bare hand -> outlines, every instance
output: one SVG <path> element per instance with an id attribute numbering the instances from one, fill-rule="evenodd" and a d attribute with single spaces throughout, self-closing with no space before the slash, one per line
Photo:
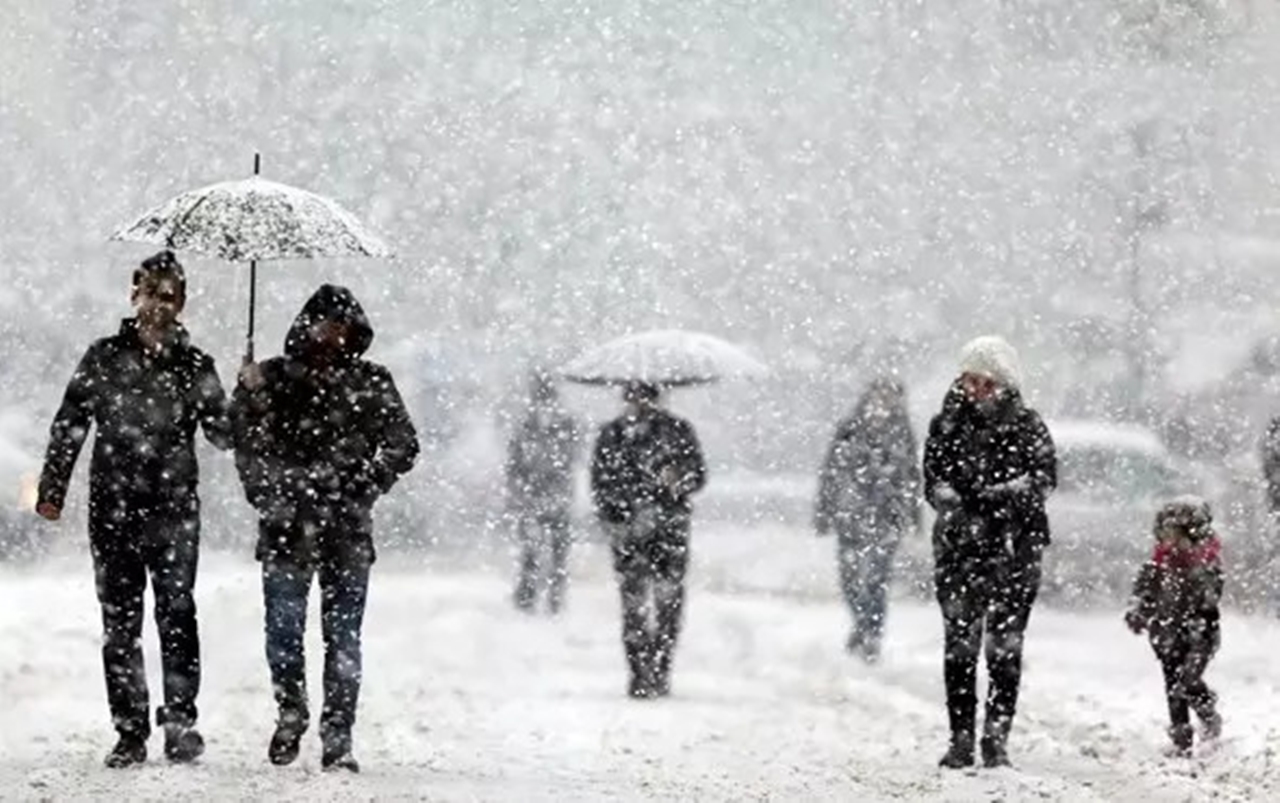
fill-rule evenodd
<path id="1" fill-rule="evenodd" d="M 56 521 L 60 519 L 61 513 L 60 507 L 50 502 L 41 502 L 36 505 L 35 512 L 44 519 L 51 521 Z"/>
<path id="2" fill-rule="evenodd" d="M 250 391 L 255 391 L 262 387 L 265 383 L 265 379 L 260 364 L 256 362 L 246 362 L 241 368 L 238 375 L 238 382 Z"/>

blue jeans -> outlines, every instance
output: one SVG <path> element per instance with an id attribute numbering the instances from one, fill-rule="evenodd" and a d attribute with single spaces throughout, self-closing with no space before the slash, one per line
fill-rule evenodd
<path id="1" fill-rule="evenodd" d="M 368 561 L 345 563 L 324 560 L 317 566 L 274 560 L 263 563 L 263 587 L 265 610 L 266 652 L 281 722 L 304 730 L 310 722 L 306 685 L 304 643 L 308 598 L 313 574 L 318 574 L 321 593 L 321 623 L 325 648 L 324 695 L 321 728 L 323 738 L 349 738 L 354 721 L 362 674 L 361 633 L 370 569 Z"/>

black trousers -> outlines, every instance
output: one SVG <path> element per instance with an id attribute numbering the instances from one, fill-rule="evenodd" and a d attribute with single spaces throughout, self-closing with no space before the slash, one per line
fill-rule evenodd
<path id="1" fill-rule="evenodd" d="M 1163 673 L 1172 734 L 1190 733 L 1190 714 L 1193 710 L 1202 720 L 1215 716 L 1217 697 L 1204 681 L 1203 675 L 1216 650 L 1217 639 L 1215 631 L 1200 638 L 1192 638 L 1179 634 L 1159 638 L 1153 646 L 1160 661 Z"/>
<path id="2" fill-rule="evenodd" d="M 541 593 L 546 592 L 548 609 L 557 613 L 563 606 L 568 581 L 568 557 L 571 545 L 570 515 L 565 511 L 551 514 L 521 514 L 517 526 L 521 549 L 519 570 L 514 597 L 516 605 L 523 609 L 533 609 Z"/>
<path id="3" fill-rule="evenodd" d="M 371 565 L 368 560 L 319 560 L 317 565 L 274 558 L 263 562 L 262 569 L 265 616 L 266 650 L 280 721 L 305 730 L 310 721 L 306 679 L 304 645 L 308 599 L 313 576 L 318 576 L 321 593 L 321 625 L 325 652 L 324 675 L 324 701 L 321 719 L 322 738 L 326 741 L 349 739 L 354 724 L 362 677 L 362 628 Z"/>
<path id="4" fill-rule="evenodd" d="M 982 738 L 1003 747 L 1016 712 L 1021 677 L 1023 638 L 1042 577 L 1039 554 L 1001 554 L 979 558 L 942 558 L 936 566 L 935 583 L 945 629 L 944 678 L 952 743 L 972 747 L 975 733 L 977 702 L 977 666 L 985 643 L 988 685 Z"/>
<path id="5" fill-rule="evenodd" d="M 141 638 L 143 625 L 145 591 L 149 578 L 154 598 L 154 614 L 160 642 L 165 705 L 157 710 L 157 724 L 193 725 L 197 718 L 196 701 L 202 680 L 196 609 L 193 594 L 197 573 L 199 545 L 199 499 L 193 494 L 186 498 L 171 500 L 90 499 L 90 542 L 94 565 L 96 590 L 102 613 L 103 629 L 102 656 L 110 711 L 116 731 L 145 738 L 150 734 L 149 697 Z"/>
<path id="6" fill-rule="evenodd" d="M 689 521 L 688 516 L 665 516 L 655 524 L 610 524 L 615 573 L 618 577 L 622 608 L 622 639 L 633 686 L 643 692 L 664 691 L 669 687 L 671 668 L 681 628 L 685 594 L 684 581 L 688 563 Z"/>
<path id="7" fill-rule="evenodd" d="M 853 620 L 853 628 L 848 647 L 861 649 L 866 655 L 878 654 L 887 615 L 888 587 L 899 534 L 897 529 L 869 529 L 839 533 L 837 540 L 837 558 L 839 579 L 842 594 Z"/>

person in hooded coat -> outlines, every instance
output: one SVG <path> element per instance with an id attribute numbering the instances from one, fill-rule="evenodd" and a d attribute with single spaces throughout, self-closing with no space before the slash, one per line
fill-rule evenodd
<path id="1" fill-rule="evenodd" d="M 839 423 L 820 476 L 815 526 L 819 535 L 836 534 L 838 568 L 842 593 L 853 617 L 853 626 L 845 649 L 874 662 L 879 656 L 887 605 L 887 590 L 893 558 L 903 532 L 920 526 L 921 516 L 919 457 L 901 382 L 884 376 L 872 382 L 860 398 L 852 414 Z"/>
<path id="2" fill-rule="evenodd" d="M 974 339 L 962 351 L 960 376 L 946 394 L 941 412 L 931 421 L 923 459 L 925 497 L 937 513 L 933 535 L 936 592 L 944 621 L 945 639 L 944 677 L 950 728 L 950 746 L 940 763 L 943 767 L 959 768 L 973 765 L 977 702 L 976 671 L 985 634 L 988 687 L 981 743 L 982 760 L 987 767 L 1008 766 L 1007 739 L 1015 713 L 1020 683 L 1023 637 L 1041 580 L 1041 557 L 1051 538 L 1044 502 L 1056 485 L 1057 467 L 1053 440 L 1039 415 L 1022 401 L 1016 351 L 1001 338 L 991 336 Z"/>
<path id="3" fill-rule="evenodd" d="M 1216 739 L 1222 731 L 1222 718 L 1217 709 L 1217 696 L 1202 678 L 1220 643 L 1220 602 L 1224 587 L 1221 560 L 1221 542 L 1214 529 L 1209 503 L 1195 496 L 1183 496 L 1164 505 L 1156 515 L 1153 529 L 1156 541 L 1151 557 L 1140 569 L 1134 583 L 1131 607 L 1125 614 L 1125 622 L 1135 634 L 1146 632 L 1163 671 L 1170 722 L 1169 734 L 1174 756 L 1190 756 L 1195 736 L 1189 717 L 1193 710 L 1202 723 L 1204 739 Z"/>
<path id="4" fill-rule="evenodd" d="M 156 711 L 156 722 L 164 728 L 166 758 L 176 762 L 190 762 L 203 753 L 204 741 L 195 727 L 201 676 L 200 649 L 193 591 L 197 575 L 200 523 L 195 433 L 200 426 L 211 443 L 222 450 L 232 446 L 225 395 L 211 358 L 193 345 L 178 318 L 186 302 L 186 280 L 181 264 L 167 250 L 146 259 L 133 275 L 132 300 L 137 316 L 123 320 L 118 334 L 93 342 L 76 368 L 51 427 L 50 440 L 38 489 L 36 512 L 48 520 L 60 519 L 75 462 L 92 426 L 97 426 L 89 477 L 89 539 L 103 624 L 102 652 L 109 707 L 120 739 L 105 760 L 108 767 L 122 768 L 146 761 L 151 724 L 142 639 L 145 589 L 150 576 L 161 652 L 165 704 Z"/>
<path id="5" fill-rule="evenodd" d="M 591 468 L 591 486 L 597 513 L 610 540 L 622 604 L 622 638 L 629 671 L 628 695 L 640 699 L 666 696 L 670 691 L 670 674 L 682 620 L 693 495 L 704 487 L 707 468 L 692 424 L 660 407 L 660 389 L 654 384 L 633 381 L 624 388 L 625 413 L 603 426 L 596 441 Z"/>
<path id="6" fill-rule="evenodd" d="M 506 473 L 508 510 L 514 516 L 521 549 L 520 565 L 514 598 L 517 607 L 528 612 L 534 609 L 541 591 L 545 590 L 549 612 L 556 613 L 562 608 L 568 578 L 567 563 L 571 541 L 570 518 L 573 495 L 573 468 L 579 448 L 580 434 L 577 424 L 560 403 L 554 379 L 539 371 L 532 378 L 529 407 L 509 440 Z"/>
<path id="7" fill-rule="evenodd" d="M 304 638 L 308 597 L 313 576 L 318 576 L 325 657 L 323 710 L 321 715 L 322 767 L 359 771 L 352 750 L 352 734 L 361 679 L 361 632 L 371 565 L 375 561 L 371 516 L 374 502 L 413 466 L 419 449 L 416 433 L 389 370 L 362 357 L 375 335 L 362 307 L 347 288 L 325 284 L 306 303 L 287 333 L 283 355 L 244 370 L 231 405 L 236 435 L 236 463 L 247 498 L 260 515 L 256 557 L 261 561 L 265 610 L 266 652 L 278 708 L 277 724 L 267 752 L 272 763 L 283 766 L 295 760 L 310 718 L 305 679 Z"/>

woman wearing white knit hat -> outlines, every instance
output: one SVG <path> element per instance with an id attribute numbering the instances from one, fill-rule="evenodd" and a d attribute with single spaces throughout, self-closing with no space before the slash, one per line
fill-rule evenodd
<path id="1" fill-rule="evenodd" d="M 1009 343 L 995 335 L 973 339 L 961 352 L 960 375 L 946 395 L 941 412 L 931 422 L 924 458 L 925 497 L 938 513 L 933 534 L 936 591 L 944 619 L 945 639 L 944 675 L 951 736 L 949 749 L 940 762 L 946 768 L 968 767 L 974 763 L 977 704 L 976 671 L 985 629 L 989 681 L 981 743 L 982 762 L 989 767 L 1008 766 L 1006 744 L 1018 700 L 1023 636 L 1040 583 L 1040 558 L 1050 536 L 1044 500 L 1056 485 L 1056 458 L 1052 440 L 1040 416 L 1022 402 L 1018 353 Z"/>

